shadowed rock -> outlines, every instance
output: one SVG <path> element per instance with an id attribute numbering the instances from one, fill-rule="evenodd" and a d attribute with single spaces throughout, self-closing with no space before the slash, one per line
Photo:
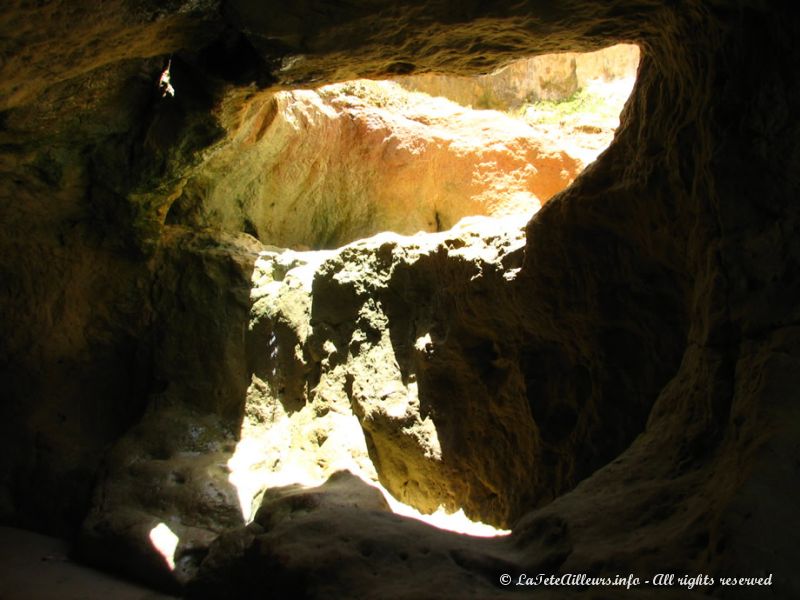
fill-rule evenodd
<path id="1" fill-rule="evenodd" d="M 208 444 L 230 454 L 256 374 L 270 372 L 268 331 L 288 343 L 275 360 L 290 373 L 285 413 L 301 408 L 316 361 L 341 366 L 361 362 L 388 332 L 403 386 L 411 386 L 409 365 L 416 367 L 421 414 L 439 416 L 441 452 L 475 481 L 457 494 L 515 531 L 502 552 L 494 542 L 447 537 L 435 561 L 417 560 L 405 588 L 400 548 L 428 534 L 398 517 L 340 502 L 273 525 L 286 535 L 246 534 L 229 552 L 254 566 L 261 552 L 277 583 L 315 597 L 341 596 L 361 588 L 378 597 L 494 595 L 494 566 L 599 574 L 707 573 L 716 577 L 773 574 L 772 595 L 789 598 L 800 595 L 793 534 L 798 528 L 798 340 L 800 247 L 797 243 L 800 91 L 796 81 L 800 24 L 787 7 L 756 2 L 638 0 L 494 3 L 432 2 L 373 3 L 143 2 L 107 3 L 101 11 L 64 3 L 6 3 L 0 16 L 2 40 L 0 139 L 0 305 L 4 334 L 0 343 L 0 440 L 0 513 L 4 521 L 72 536 L 89 513 L 86 529 L 123 514 L 94 552 L 130 547 L 146 557 L 142 536 L 154 515 L 172 515 L 189 531 L 208 515 L 212 535 L 240 526 L 232 490 L 217 504 L 172 491 L 155 484 L 175 470 L 162 463 L 190 450 L 200 452 L 187 471 L 201 474 L 204 453 L 178 434 L 195 424 L 221 420 Z M 413 72 L 486 73 L 516 58 L 556 51 L 595 50 L 621 41 L 639 44 L 643 54 L 638 79 L 611 147 L 568 188 L 550 201 L 527 225 L 524 249 L 480 275 L 474 268 L 494 261 L 466 259 L 451 248 L 396 262 L 383 246 L 346 250 L 322 267 L 311 290 L 325 302 L 309 308 L 326 335 L 309 338 L 309 355 L 289 353 L 302 340 L 287 322 L 268 328 L 269 310 L 251 333 L 250 277 L 261 248 L 245 250 L 252 238 L 178 230 L 164 225 L 167 213 L 202 163 L 231 146 L 248 99 L 264 91 Z M 369 379 L 345 378 L 347 402 L 373 440 L 369 451 L 386 474 L 391 439 L 383 415 L 371 413 Z M 758 597 L 765 589 L 718 586 L 691 591 L 728 599 Z M 344 543 L 336 564 L 326 544 L 341 528 L 356 532 L 361 544 Z M 353 341 L 354 325 L 365 332 L 363 355 L 344 345 L 313 347 L 316 339 Z M 630 596 L 689 597 L 686 590 L 639 589 Z M 157 83 L 169 63 L 175 97 L 163 97 Z M 423 360 L 428 334 L 442 360 L 425 369 Z M 238 567 L 211 569 L 220 591 Z M 603 588 L 551 593 L 608 597 Z M 144 453 L 162 437 L 169 457 Z M 143 560 L 145 577 L 165 570 Z M 261 582 L 257 573 L 245 567 L 242 581 Z M 376 267 L 352 277 L 353 262 Z M 523 469 L 530 480 L 508 483 Z M 492 464 L 516 465 L 501 474 Z M 104 486 L 114 507 L 106 511 Z"/>

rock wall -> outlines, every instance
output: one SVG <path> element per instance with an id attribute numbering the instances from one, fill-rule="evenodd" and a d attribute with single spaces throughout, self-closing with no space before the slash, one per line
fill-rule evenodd
<path id="1" fill-rule="evenodd" d="M 463 105 L 477 108 L 503 110 L 517 110 L 526 104 L 542 100 L 557 101 L 568 99 L 579 90 L 584 89 L 589 81 L 595 79 L 610 80 L 635 76 L 639 59 L 639 47 L 631 44 L 620 44 L 596 52 L 580 53 L 569 52 L 539 56 L 516 61 L 492 73 L 475 77 L 457 77 L 433 74 L 399 77 L 395 80 L 408 89 L 444 97 Z"/>
<path id="2" fill-rule="evenodd" d="M 182 585 L 195 597 L 246 597 L 270 588 L 283 597 L 492 597 L 504 595 L 499 573 L 709 573 L 716 577 L 773 574 L 772 595 L 789 598 L 800 594 L 793 535 L 797 528 L 797 298 L 798 154 L 797 21 L 786 7 L 753 2 L 526 2 L 513 5 L 409 2 L 389 5 L 230 1 L 225 4 L 122 2 L 91 12 L 59 3 L 3 7 L 0 221 L 3 225 L 0 366 L 3 394 L 2 514 L 4 521 L 64 533 L 74 532 L 87 512 L 82 537 L 84 553 L 164 586 Z M 315 271 L 310 309 L 318 327 L 341 321 L 299 359 L 252 342 L 269 330 L 293 342 L 291 322 L 253 319 L 252 276 L 261 250 L 251 239 L 163 226 L 167 213 L 201 164 L 234 141 L 235 117 L 256 91 L 414 72 L 482 73 L 524 54 L 593 50 L 624 40 L 643 49 L 637 84 L 612 147 L 528 223 L 522 264 L 495 266 L 505 250 L 485 259 L 493 243 L 477 240 L 460 248 L 435 245 L 412 261 L 397 241 L 342 250 Z M 365 444 L 385 484 L 402 495 L 403 466 L 421 483 L 415 500 L 453 498 L 481 516 L 514 526 L 510 538 L 486 541 L 442 533 L 389 514 L 374 493 L 345 475 L 311 491 L 273 487 L 245 529 L 223 461 L 234 452 L 256 374 L 274 371 L 289 414 L 309 402 L 314 360 L 351 368 L 385 367 L 403 385 L 387 395 L 370 387 L 373 377 L 343 379 L 347 400 L 373 445 Z M 413 399 L 409 365 L 415 369 L 420 412 L 442 427 L 440 464 L 430 437 L 392 430 L 391 417 Z M 717 587 L 634 591 L 637 596 L 755 598 L 765 589 Z M 179 532 L 177 571 L 150 550 L 145 535 L 157 521 Z M 162 98 L 157 83 L 170 55 L 175 98 Z M 391 344 L 397 363 L 368 361 Z M 604 589 L 553 591 L 553 595 L 604 595 Z M 448 463 L 471 479 L 448 479 Z M 427 365 L 428 334 L 435 359 Z"/>
<path id="3" fill-rule="evenodd" d="M 258 95 L 239 108 L 231 138 L 193 170 L 166 218 L 171 223 L 248 232 L 270 246 L 298 248 L 334 248 L 385 230 L 405 234 L 447 230 L 465 216 L 523 214 L 530 216 L 548 199 L 571 182 L 584 165 L 564 149 L 562 141 L 542 139 L 524 122 L 499 113 L 468 110 L 446 101 L 408 93 L 393 83 L 362 81 L 310 90 Z"/>

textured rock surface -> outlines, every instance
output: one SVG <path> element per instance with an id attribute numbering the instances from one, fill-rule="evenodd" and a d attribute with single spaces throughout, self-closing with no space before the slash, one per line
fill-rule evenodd
<path id="1" fill-rule="evenodd" d="M 397 82 L 408 89 L 445 97 L 465 106 L 502 110 L 517 109 L 525 104 L 542 100 L 554 101 L 567 99 L 594 79 L 610 80 L 635 76 L 639 59 L 639 49 L 637 45 L 621 44 L 597 51 L 586 53 L 563 53 L 540 56 L 516 61 L 493 73 L 476 77 L 458 77 L 430 74 L 397 78 Z"/>
<path id="2" fill-rule="evenodd" d="M 193 579 L 215 535 L 246 520 L 264 492 L 288 483 L 318 484 L 345 468 L 423 513 L 463 510 L 469 518 L 507 528 L 532 507 L 551 501 L 626 447 L 643 426 L 646 413 L 638 389 L 658 388 L 668 374 L 656 368 L 642 368 L 616 384 L 613 400 L 592 389 L 590 371 L 614 378 L 614 361 L 603 354 L 616 349 L 584 347 L 586 366 L 571 367 L 567 353 L 548 358 L 549 344 L 530 333 L 517 287 L 523 258 L 525 216 L 502 219 L 469 218 L 450 231 L 407 237 L 386 233 L 326 253 L 266 250 L 247 235 L 195 234 L 181 227 L 165 230 L 152 301 L 155 314 L 153 355 L 159 391 L 150 397 L 147 414 L 109 453 L 81 539 L 80 554 L 93 564 L 114 568 L 170 590 Z M 680 328 L 662 331 L 657 346 L 646 340 L 647 330 L 663 326 L 642 315 L 625 340 L 667 363 L 674 362 L 684 334 Z M 152 549 L 151 532 L 162 522 L 181 540 L 174 551 L 174 574 Z M 568 379 L 552 390 L 547 375 L 563 371 Z M 203 323 L 203 344 L 198 346 L 195 322 Z M 582 343 L 574 331 L 578 357 Z"/>
<path id="3" fill-rule="evenodd" d="M 270 390 L 284 403 L 302 407 L 294 420 L 309 412 L 306 422 L 315 427 L 324 444 L 337 448 L 352 447 L 352 456 L 364 455 L 364 438 L 379 481 L 400 500 L 430 514 L 441 505 L 451 511 L 463 508 L 469 517 L 506 526 L 534 494 L 535 469 L 525 468 L 536 463 L 536 437 L 526 403 L 518 398 L 492 397 L 472 372 L 476 366 L 457 352 L 462 344 L 484 345 L 488 354 L 507 330 L 497 330 L 483 341 L 456 319 L 463 317 L 474 330 L 490 329 L 495 315 L 509 310 L 506 288 L 510 285 L 521 259 L 523 219 L 501 224 L 480 221 L 440 235 L 403 238 L 388 233 L 351 245 L 325 259 L 316 270 L 306 301 L 291 300 L 282 289 L 270 299 L 272 329 L 291 323 L 290 343 L 277 334 L 274 351 L 279 362 L 259 388 Z M 341 424 L 325 420 L 331 412 L 358 420 L 356 439 L 344 444 L 334 437 Z M 502 451 L 491 461 L 475 452 L 478 438 L 498 448 L 507 443 L 520 451 L 512 460 Z M 279 378 L 306 371 L 299 398 L 289 397 L 288 388 L 282 395 Z M 487 292 L 484 306 L 470 306 L 466 316 L 457 299 L 483 287 Z M 447 394 L 457 401 L 451 405 L 431 401 Z M 275 405 L 275 399 L 264 393 L 253 400 Z M 289 270 L 284 286 L 293 289 L 294 272 Z M 280 362 L 283 355 L 295 357 L 296 365 Z M 298 320 L 294 307 L 305 306 L 303 318 Z M 320 475 L 327 476 L 338 462 L 332 462 Z M 494 412 L 492 404 L 507 404 L 505 410 Z M 360 469 L 369 477 L 373 468 Z M 259 455 L 276 455 L 263 449 Z M 315 438 L 307 433 L 296 438 Z"/>
<path id="4" fill-rule="evenodd" d="M 92 503 L 92 510 L 84 522 L 78 551 L 83 558 L 96 565 L 110 568 L 171 590 L 191 577 L 208 543 L 222 530 L 242 523 L 237 493 L 229 481 L 227 461 L 235 448 L 250 371 L 246 344 L 249 310 L 250 275 L 260 246 L 247 236 L 234 237 L 199 235 L 175 227 L 165 232 L 163 249 L 154 259 L 156 266 L 150 299 L 158 316 L 149 327 L 154 368 L 145 415 L 107 454 Z M 153 552 L 150 534 L 162 522 L 181 540 L 175 551 L 175 579 L 163 558 Z"/>
<path id="5" fill-rule="evenodd" d="M 197 168 L 171 209 L 168 222 L 246 231 L 271 245 L 300 248 L 334 248 L 384 230 L 407 234 L 422 231 L 434 232 L 448 229 L 465 216 L 523 213 L 530 217 L 540 205 L 571 182 L 583 165 L 560 147 L 559 140 L 542 139 L 522 121 L 494 112 L 469 110 L 449 102 L 406 92 L 394 83 L 362 81 L 310 90 L 256 96 L 241 109 L 240 124 L 232 133 L 233 139 Z"/>
<path id="6" fill-rule="evenodd" d="M 380 493 L 346 472 L 338 472 L 323 486 L 311 489 L 280 488 L 264 499 L 253 523 L 242 529 L 229 531 L 215 541 L 199 575 L 188 591 L 189 598 L 248 598 L 257 596 L 256 590 L 268 589 L 279 597 L 337 597 L 352 595 L 366 598 L 399 597 L 453 598 L 453 582 L 458 580 L 457 597 L 493 598 L 500 595 L 492 580 L 480 572 L 509 566 L 498 549 L 490 548 L 479 554 L 471 549 L 469 538 L 439 531 L 390 513 Z M 364 588 L 364 574 L 387 581 L 385 585 Z M 324 585 L 310 584 L 303 573 L 316 572 Z M 413 575 L 423 571 L 430 575 L 425 581 Z M 306 541 L 300 549 L 294 544 L 297 538 Z M 332 536 L 340 541 L 335 544 L 329 543 Z"/>
<path id="7" fill-rule="evenodd" d="M 531 496 L 499 479 L 481 478 L 498 496 L 477 503 L 467 490 L 456 495 L 477 506 L 495 506 L 497 523 L 520 516 L 506 542 L 457 539 L 475 560 L 444 551 L 408 570 L 402 588 L 416 598 L 444 573 L 454 596 L 483 596 L 500 572 L 686 573 L 744 576 L 774 573 L 773 596 L 791 598 L 800 594 L 796 568 L 798 420 L 798 182 L 798 22 L 785 8 L 756 2 L 526 2 L 514 4 L 409 3 L 285 4 L 234 0 L 225 4 L 124 2 L 90 13 L 61 3 L 4 5 L 0 201 L 3 338 L 0 347 L 3 404 L 2 513 L 4 520 L 64 533 L 75 529 L 87 511 L 85 537 L 117 562 L 146 553 L 145 534 L 156 518 L 171 522 L 192 545 L 187 573 L 220 584 L 254 563 L 290 582 L 301 574 L 306 597 L 391 595 L 397 584 L 398 562 L 388 550 L 368 561 L 343 538 L 336 521 L 386 550 L 430 534 L 445 549 L 453 538 L 336 499 L 295 524 L 274 517 L 257 544 L 240 532 L 236 493 L 216 467 L 233 449 L 254 373 L 270 369 L 270 353 L 249 348 L 251 275 L 261 248 L 207 234 L 162 227 L 169 208 L 202 163 L 234 141 L 238 116 L 255 89 L 438 70 L 460 74 L 486 72 L 524 54 L 597 49 L 618 40 L 640 43 L 643 53 L 638 82 L 613 145 L 574 184 L 544 207 L 528 225 L 523 262 L 512 281 L 489 272 L 461 294 L 468 267 L 450 250 L 415 261 L 382 310 L 363 311 L 364 327 L 382 318 L 399 321 L 400 368 L 430 336 L 444 362 L 416 369 L 418 389 L 433 413 L 453 414 L 472 425 L 478 418 L 453 406 L 460 394 L 497 421 L 526 406 L 539 436 L 527 438 L 537 478 Z M 319 291 L 331 318 L 360 304 L 359 281 L 376 283 L 373 275 L 346 276 L 347 253 L 319 267 Z M 373 389 L 353 378 L 349 398 L 374 441 L 373 456 L 393 458 L 407 439 L 382 439 L 387 419 L 368 410 Z M 436 319 L 449 328 L 447 338 L 422 319 L 403 324 L 403 312 L 427 287 L 442 291 Z M 482 461 L 528 457 L 510 437 L 455 448 Z M 210 539 L 224 528 L 253 551 L 227 563 Z M 290 399 L 310 362 L 278 354 Z M 328 561 L 306 542 L 341 550 L 340 579 L 329 579 Z M 726 598 L 756 597 L 766 590 L 718 587 L 691 591 Z M 170 52 L 175 98 L 162 98 L 156 85 Z M 152 553 L 137 574 L 155 579 L 172 577 Z M 191 478 L 168 489 L 161 484 L 180 463 Z M 197 441 L 181 432 L 200 424 L 211 438 Z M 556 594 L 607 597 L 609 591 L 593 589 Z M 387 261 L 378 247 L 361 261 Z M 363 347 L 383 348 L 383 330 Z M 657 595 L 691 597 L 684 589 Z M 353 340 L 338 330 L 329 340 Z M 213 484 L 220 494 L 202 495 Z"/>

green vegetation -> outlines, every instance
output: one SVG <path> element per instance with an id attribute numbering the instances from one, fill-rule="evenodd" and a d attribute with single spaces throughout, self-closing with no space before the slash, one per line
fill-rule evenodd
<path id="1" fill-rule="evenodd" d="M 530 124 L 557 125 L 578 115 L 590 115 L 594 118 L 605 120 L 613 120 L 618 117 L 621 107 L 619 99 L 595 88 L 587 87 L 576 91 L 571 97 L 560 101 L 541 101 L 523 105 L 518 111 L 516 115 Z"/>
<path id="2" fill-rule="evenodd" d="M 572 128 L 578 124 L 589 126 L 598 129 L 615 127 L 622 107 L 629 94 L 632 81 L 619 79 L 611 81 L 593 80 L 564 100 L 528 102 L 517 108 L 504 107 L 490 90 L 485 90 L 473 107 L 478 110 L 496 110 L 535 126 L 540 125 Z M 426 93 L 406 90 L 394 81 L 355 80 L 322 87 L 317 90 L 323 98 L 335 98 L 350 104 L 361 104 L 401 112 L 413 107 L 419 108 L 433 98 Z"/>

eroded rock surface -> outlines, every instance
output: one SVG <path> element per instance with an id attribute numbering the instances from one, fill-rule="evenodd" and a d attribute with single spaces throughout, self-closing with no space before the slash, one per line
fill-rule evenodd
<path id="1" fill-rule="evenodd" d="M 637 45 L 622 44 L 594 52 L 582 53 L 561 53 L 541 56 L 515 61 L 495 72 L 477 77 L 458 77 L 430 74 L 397 78 L 397 82 L 409 89 L 447 98 L 465 106 L 503 110 L 520 109 L 524 104 L 544 100 L 565 100 L 596 79 L 606 80 L 621 79 L 635 75 L 639 59 L 639 50 Z"/>
<path id="2" fill-rule="evenodd" d="M 155 583 L 177 585 L 191 581 L 215 535 L 251 517 L 263 493 L 285 484 L 319 485 L 338 470 L 348 470 L 422 513 L 463 511 L 469 518 L 507 528 L 533 506 L 551 501 L 626 447 L 641 430 L 649 407 L 640 389 L 659 389 L 667 370 L 642 367 L 608 397 L 592 385 L 590 372 L 603 373 L 604 380 L 617 377 L 617 339 L 598 339 L 592 330 L 573 329 L 574 354 L 554 354 L 551 343 L 529 332 L 532 320 L 518 300 L 526 218 L 514 216 L 503 219 L 472 217 L 447 232 L 411 236 L 383 233 L 334 251 L 300 252 L 265 248 L 248 236 L 197 234 L 178 227 L 165 233 L 154 311 L 163 319 L 156 324 L 155 360 L 164 389 L 150 398 L 148 414 L 110 453 L 82 539 L 83 556 L 97 564 L 110 564 Z M 681 329 L 663 330 L 657 346 L 646 339 L 646 331 L 661 325 L 642 314 L 640 323 L 631 323 L 624 341 L 674 362 L 683 337 Z M 161 558 L 152 556 L 150 533 L 162 522 L 179 537 L 172 577 Z M 183 319 L 203 316 L 203 345 L 197 346 L 197 330 Z M 547 377 L 555 372 L 567 375 L 555 390 Z"/>
<path id="3" fill-rule="evenodd" d="M 484 215 L 533 214 L 546 200 L 569 184 L 585 165 L 565 150 L 561 139 L 541 136 L 524 122 L 497 112 L 470 110 L 447 101 L 407 92 L 392 82 L 359 81 L 309 90 L 256 96 L 241 108 L 232 141 L 219 148 L 182 187 L 181 195 L 172 206 L 168 222 L 249 232 L 267 244 L 303 249 L 335 248 L 385 230 L 404 234 L 447 230 L 465 216 Z"/>
<path id="4" fill-rule="evenodd" d="M 203 235 L 175 227 L 165 234 L 163 247 L 157 258 L 151 300 L 159 317 L 145 330 L 154 353 L 150 394 L 144 415 L 105 457 L 90 512 L 83 524 L 78 551 L 84 560 L 174 591 L 191 578 L 209 543 L 225 528 L 240 525 L 243 521 L 236 489 L 230 484 L 227 462 L 236 445 L 250 370 L 245 338 L 249 320 L 250 277 L 260 245 L 247 236 Z M 165 558 L 154 551 L 151 532 L 162 523 L 181 541 L 174 549 L 174 570 Z"/>
<path id="5" fill-rule="evenodd" d="M 276 362 L 254 385 L 273 393 L 252 399 L 272 406 L 278 400 L 300 412 L 289 417 L 317 427 L 316 435 L 296 433 L 297 441 L 322 437 L 322 447 L 351 448 L 353 457 L 364 453 L 364 442 L 374 465 L 360 471 L 382 482 L 398 499 L 428 514 L 441 506 L 451 511 L 463 508 L 469 517 L 506 526 L 517 512 L 522 498 L 534 495 L 535 468 L 529 475 L 524 465 L 536 462 L 535 426 L 526 403 L 521 398 L 494 398 L 473 371 L 476 366 L 460 361 L 458 350 L 461 345 L 481 346 L 490 355 L 509 329 L 490 332 L 494 315 L 509 310 L 507 294 L 521 263 L 523 217 L 502 222 L 478 219 L 441 234 L 407 237 L 385 234 L 349 245 L 318 264 L 306 298 L 286 297 L 297 287 L 295 271 L 288 271 L 281 290 L 269 298 Z M 504 443 L 517 448 L 519 455 L 512 460 L 487 460 L 474 451 L 473 439 L 483 439 L 497 447 Z M 336 434 L 342 426 L 335 421 L 326 426 L 329 412 L 357 420 L 355 439 L 343 444 Z M 487 297 L 483 306 L 462 305 L 460 299 L 483 288 Z M 257 277 L 265 278 L 274 267 L 268 262 L 256 268 Z M 337 465 L 335 461 L 320 472 L 324 479 Z M 431 402 L 447 393 L 453 403 Z M 491 404 L 507 405 L 496 412 Z M 275 455 L 265 448 L 259 455 Z M 289 326 L 293 333 L 280 335 Z M 254 294 L 265 287 L 261 281 Z"/>
<path id="6" fill-rule="evenodd" d="M 269 520 L 281 539 L 267 533 L 215 570 L 213 537 L 242 529 L 233 486 L 204 498 L 205 485 L 220 489 L 226 477 L 219 464 L 234 447 L 256 375 L 272 369 L 269 338 L 251 353 L 251 275 L 262 248 L 212 233 L 164 227 L 170 208 L 205 162 L 235 140 L 248 99 L 290 87 L 413 72 L 486 73 L 523 54 L 592 50 L 625 40 L 643 48 L 638 80 L 615 140 L 601 158 L 539 212 L 527 226 L 523 262 L 511 282 L 490 267 L 468 287 L 482 257 L 466 262 L 455 248 L 420 254 L 414 263 L 399 259 L 391 277 L 349 276 L 353 249 L 322 263 L 312 281 L 311 330 L 338 318 L 340 330 L 303 338 L 288 324 L 274 330 L 286 343 L 274 378 L 290 413 L 307 399 L 316 361 L 334 363 L 350 351 L 356 329 L 365 333 L 352 362 L 393 349 L 398 363 L 377 363 L 384 376 L 401 380 L 385 397 L 397 414 L 413 402 L 402 368 L 415 373 L 422 423 L 442 413 L 453 418 L 452 439 L 439 435 L 442 464 L 427 429 L 385 436 L 394 412 L 375 410 L 373 377 L 353 378 L 346 399 L 372 439 L 377 476 L 407 468 L 439 498 L 459 498 L 477 513 L 493 505 L 496 522 L 513 521 L 513 534 L 499 554 L 495 542 L 470 541 L 472 551 L 511 562 L 469 561 L 443 551 L 435 562 L 418 561 L 405 589 L 417 595 L 445 572 L 454 595 L 490 596 L 481 586 L 511 565 L 523 572 L 706 572 L 717 577 L 773 574 L 774 597 L 800 596 L 796 566 L 798 419 L 798 174 L 800 92 L 795 81 L 800 27 L 789 7 L 746 1 L 453 3 L 349 3 L 159 2 L 114 2 L 92 12 L 61 2 L 4 4 L 0 199 L 3 338 L 0 345 L 2 397 L 2 519 L 69 535 L 89 513 L 84 534 L 117 563 L 147 553 L 147 529 L 163 519 L 195 541 L 186 581 L 201 573 L 222 588 L 240 565 L 292 578 L 302 570 L 307 597 L 344 596 L 358 586 L 380 598 L 397 589 L 396 580 L 362 572 L 369 563 L 395 574 L 403 556 L 367 560 L 342 538 L 335 519 L 387 548 L 426 535 L 381 511 L 322 503 L 325 519 Z M 530 467 L 528 456 L 536 460 L 530 481 L 507 483 L 508 473 L 471 472 L 470 488 L 457 489 L 441 465 L 503 462 Z M 717 586 L 711 589 L 635 590 L 629 596 L 754 598 L 766 590 Z M 327 549 L 341 547 L 341 580 L 315 570 L 310 538 Z M 176 577 L 153 552 L 139 562 L 138 574 L 164 583 Z M 372 248 L 358 260 L 382 273 L 400 257 Z M 484 415 L 493 417 L 497 438 L 459 439 Z M 176 94 L 163 98 L 157 83 L 168 63 Z M 193 481 L 165 485 L 178 463 Z M 272 560 L 296 548 L 307 560 L 295 564 Z M 427 334 L 443 362 L 426 366 Z M 607 597 L 608 589 L 568 590 L 562 594 Z M 537 431 L 521 441 L 526 406 Z M 204 424 L 209 439 L 191 440 L 191 424 Z M 440 293 L 428 323 L 423 296 Z M 385 475 L 387 486 L 401 487 L 401 477 Z M 383 299 L 367 303 L 367 289 Z"/>
<path id="7" fill-rule="evenodd" d="M 513 564 L 504 559 L 500 545 L 488 543 L 489 548 L 475 552 L 469 538 L 433 529 L 418 522 L 391 514 L 381 494 L 348 472 L 337 472 L 323 485 L 314 489 L 279 488 L 264 499 L 253 522 L 245 528 L 229 531 L 214 542 L 198 576 L 187 591 L 190 598 L 250 598 L 265 589 L 280 597 L 321 598 L 325 597 L 402 598 L 452 598 L 455 585 L 459 597 L 495 598 L 502 596 L 491 574 L 496 569 L 513 568 Z M 364 572 L 385 584 L 362 588 Z M 301 548 L 296 545 L 297 539 L 305 540 Z M 421 572 L 430 573 L 425 579 L 418 576 Z M 313 581 L 306 576 L 311 572 L 315 574 Z"/>

